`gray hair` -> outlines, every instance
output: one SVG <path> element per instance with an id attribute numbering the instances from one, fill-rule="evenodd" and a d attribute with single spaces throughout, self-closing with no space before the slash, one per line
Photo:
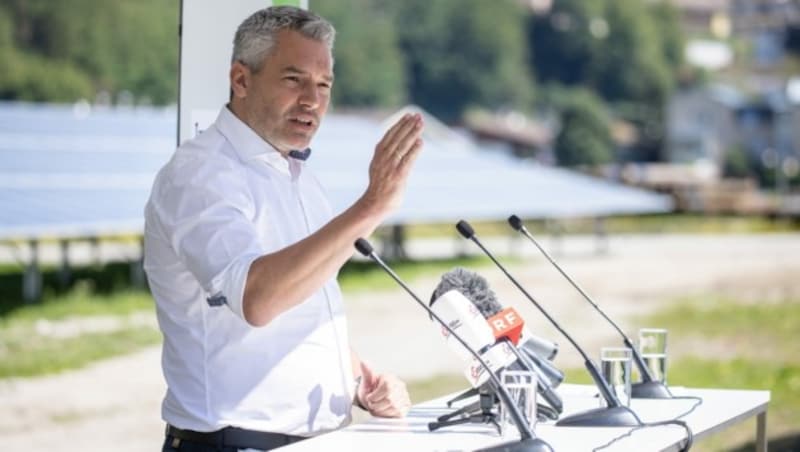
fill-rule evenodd
<path id="1" fill-rule="evenodd" d="M 308 10 L 290 6 L 276 6 L 263 9 L 254 13 L 241 23 L 236 32 L 234 39 L 232 62 L 240 62 L 254 71 L 260 70 L 264 60 L 274 48 L 279 30 L 287 29 L 296 31 L 308 38 L 323 42 L 332 50 L 336 31 L 330 22 Z"/>

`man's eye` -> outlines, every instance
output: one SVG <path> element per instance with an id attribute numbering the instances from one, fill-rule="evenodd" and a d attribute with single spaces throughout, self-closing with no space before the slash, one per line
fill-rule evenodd
<path id="1" fill-rule="evenodd" d="M 284 79 L 291 82 L 296 83 L 297 83 L 300 81 L 299 77 L 295 76 L 286 76 Z"/>

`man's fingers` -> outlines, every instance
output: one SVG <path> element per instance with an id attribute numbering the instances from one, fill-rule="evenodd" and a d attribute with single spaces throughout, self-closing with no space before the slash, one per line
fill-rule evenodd
<path id="1" fill-rule="evenodd" d="M 373 389 L 366 396 L 368 402 L 378 402 L 386 398 L 390 391 L 389 383 L 381 374 L 377 379 L 376 383 Z"/>
<path id="2" fill-rule="evenodd" d="M 383 137 L 378 144 L 379 148 L 388 146 L 392 141 L 397 133 L 410 121 L 413 119 L 413 115 L 407 113 L 402 117 L 385 133 Z"/>
<path id="3" fill-rule="evenodd" d="M 400 162 L 400 172 L 408 172 L 416 159 L 420 153 L 423 145 L 423 142 L 421 138 L 417 138 L 415 142 L 411 146 L 411 147 L 402 158 Z"/>
<path id="4" fill-rule="evenodd" d="M 422 128 L 422 122 L 420 117 L 415 115 L 415 117 L 401 128 L 397 132 L 389 142 L 387 142 L 387 150 L 396 156 L 402 157 L 411 145 L 420 135 Z"/>

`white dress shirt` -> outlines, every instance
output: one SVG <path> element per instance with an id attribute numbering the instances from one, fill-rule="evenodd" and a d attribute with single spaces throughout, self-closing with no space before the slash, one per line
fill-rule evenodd
<path id="1" fill-rule="evenodd" d="M 284 157 L 226 108 L 222 109 L 215 123 L 200 135 L 180 146 L 157 176 L 145 211 L 145 269 L 156 304 L 158 321 L 164 336 L 162 366 L 168 389 L 161 409 L 164 420 L 178 428 L 207 432 L 230 426 L 255 430 L 309 436 L 340 427 L 349 422 L 354 383 L 341 292 L 334 277 L 302 303 L 281 314 L 264 327 L 251 327 L 244 319 L 242 305 L 244 287 L 250 264 L 259 256 L 285 248 L 315 232 L 333 217 L 321 185 L 300 160 Z M 292 272 L 291 266 L 279 271 Z"/>

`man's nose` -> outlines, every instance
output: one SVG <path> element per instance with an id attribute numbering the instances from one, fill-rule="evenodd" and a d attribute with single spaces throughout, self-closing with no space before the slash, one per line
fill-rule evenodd
<path id="1" fill-rule="evenodd" d="M 303 90 L 299 99 L 299 103 L 303 106 L 310 109 L 314 109 L 318 107 L 320 102 L 320 97 L 319 88 L 313 84 L 308 84 Z"/>

